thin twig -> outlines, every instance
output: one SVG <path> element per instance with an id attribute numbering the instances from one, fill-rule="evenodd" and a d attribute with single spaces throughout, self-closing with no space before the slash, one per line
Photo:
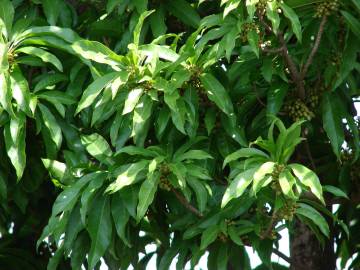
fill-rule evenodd
<path id="1" fill-rule="evenodd" d="M 296 85 L 298 90 L 298 94 L 301 99 L 305 99 L 305 91 L 303 81 L 300 73 L 296 65 L 293 60 L 290 56 L 288 50 L 285 40 L 284 35 L 281 31 L 278 31 L 277 35 L 276 35 L 281 47 L 272 50 L 273 52 L 277 52 L 282 54 L 286 62 L 288 67 L 293 81 Z M 264 20 L 263 15 L 258 13 L 260 23 L 265 27 L 268 31 L 273 32 L 271 26 L 267 24 Z M 264 51 L 268 50 L 269 52 L 269 49 L 264 50 Z"/>
<path id="2" fill-rule="evenodd" d="M 290 71 L 290 74 L 292 78 L 298 89 L 298 94 L 301 99 L 305 99 L 305 91 L 303 83 L 303 81 L 296 65 L 293 60 L 289 54 L 287 46 L 284 37 L 283 33 L 279 31 L 278 35 L 277 35 L 282 48 L 283 48 L 282 54 L 286 61 L 288 67 Z"/>
<path id="3" fill-rule="evenodd" d="M 277 54 L 282 52 L 283 50 L 283 48 L 282 47 L 278 48 L 273 48 L 273 49 L 265 47 L 261 47 L 261 50 L 266 53 Z"/>
<path id="4" fill-rule="evenodd" d="M 266 107 L 266 105 L 260 98 L 257 91 L 256 85 L 254 82 L 253 87 L 253 89 L 255 93 L 257 100 L 263 107 Z"/>
<path id="5" fill-rule="evenodd" d="M 174 188 L 171 188 L 171 190 L 175 195 L 181 204 L 185 207 L 190 211 L 200 218 L 203 217 L 203 214 L 197 209 L 188 202 L 185 197 Z"/>
<path id="6" fill-rule="evenodd" d="M 301 79 L 303 80 L 305 77 L 309 67 L 312 63 L 315 55 L 319 47 L 323 32 L 324 32 L 324 28 L 327 21 L 327 16 L 323 16 L 321 21 L 315 42 L 311 52 L 306 62 L 306 63 L 302 69 L 301 74 Z"/>
<path id="7" fill-rule="evenodd" d="M 277 213 L 277 211 L 273 211 L 270 222 L 266 230 L 262 234 L 260 237 L 260 238 L 264 239 L 268 237 L 274 228 L 274 227 L 276 224 L 278 220 Z"/>
<path id="8" fill-rule="evenodd" d="M 277 249 L 273 249 L 273 253 L 277 255 L 277 256 L 281 258 L 290 264 L 291 264 L 291 259 L 287 256 L 278 250 Z"/>
<path id="9" fill-rule="evenodd" d="M 305 145 L 305 149 L 307 153 L 309 159 L 313 170 L 316 170 L 316 166 L 310 150 L 309 144 L 307 140 L 307 138 L 304 143 Z"/>

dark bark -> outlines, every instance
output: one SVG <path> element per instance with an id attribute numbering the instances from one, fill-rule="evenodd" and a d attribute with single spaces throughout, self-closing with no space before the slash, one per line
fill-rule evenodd
<path id="1" fill-rule="evenodd" d="M 336 270 L 336 257 L 334 253 L 334 245 L 332 241 L 327 241 L 323 249 L 313 232 L 304 224 L 296 220 L 294 233 L 290 237 L 290 243 L 291 265 L 290 270 Z"/>

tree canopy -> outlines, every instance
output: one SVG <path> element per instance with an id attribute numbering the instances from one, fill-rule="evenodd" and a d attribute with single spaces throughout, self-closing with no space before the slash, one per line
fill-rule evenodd
<path id="1" fill-rule="evenodd" d="M 255 269 L 324 269 L 335 270 L 337 261 L 341 269 L 360 269 L 360 227 L 359 120 L 356 109 L 360 94 L 360 0 L 354 0 L 118 0 L 0 0 L 0 269 L 99 269 L 102 260 L 109 269 L 145 269 L 151 258 L 156 255 L 157 269 L 168 269 L 172 263 L 179 269 L 194 268 L 204 254 L 208 254 L 207 269 L 252 269 L 246 245 L 256 250 L 263 264 Z M 278 248 L 281 230 L 289 231 L 291 255 L 288 259 Z M 291 266 L 283 266 L 270 260 L 275 253 Z M 156 248 L 150 253 L 147 248 L 150 244 Z"/>

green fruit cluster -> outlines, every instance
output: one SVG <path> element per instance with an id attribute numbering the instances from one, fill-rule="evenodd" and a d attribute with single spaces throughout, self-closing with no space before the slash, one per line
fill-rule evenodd
<path id="1" fill-rule="evenodd" d="M 337 12 L 339 8 L 339 1 L 337 0 L 330 0 L 323 2 L 318 5 L 317 6 L 315 12 L 314 17 L 319 18 L 326 16 L 328 16 L 335 12 Z"/>
<path id="2" fill-rule="evenodd" d="M 307 119 L 305 120 L 310 120 L 315 116 L 314 114 L 302 100 L 298 99 L 288 102 L 285 106 L 285 110 L 290 118 L 295 122 L 297 121 Z"/>
<path id="3" fill-rule="evenodd" d="M 242 24 L 240 36 L 240 40 L 244 43 L 246 43 L 248 41 L 248 37 L 247 36 L 250 31 L 254 31 L 254 30 L 258 33 L 260 32 L 259 28 L 257 24 L 252 22 L 253 23 L 246 23 Z"/>
<path id="4" fill-rule="evenodd" d="M 274 167 L 273 171 L 271 175 L 273 180 L 277 180 L 279 179 L 279 175 L 281 174 L 285 167 L 285 165 L 281 164 L 276 164 Z"/>
<path id="5" fill-rule="evenodd" d="M 168 177 L 170 173 L 171 172 L 169 167 L 166 165 L 162 165 L 160 168 L 160 179 L 159 188 L 168 191 L 170 191 L 173 187 L 172 185 L 168 179 Z"/>
<path id="6" fill-rule="evenodd" d="M 291 221 L 293 218 L 297 208 L 298 207 L 295 202 L 291 201 L 288 201 L 287 205 L 279 210 L 279 214 L 278 212 L 279 218 L 280 218 Z"/>
<path id="7" fill-rule="evenodd" d="M 259 1 L 256 5 L 257 10 L 258 10 L 262 13 L 264 13 L 265 12 L 268 0 L 259 0 Z"/>

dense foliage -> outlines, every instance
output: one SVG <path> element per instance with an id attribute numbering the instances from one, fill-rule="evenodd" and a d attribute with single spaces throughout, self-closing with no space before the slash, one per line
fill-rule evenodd
<path id="1" fill-rule="evenodd" d="M 271 262 L 271 255 L 275 253 L 287 260 L 277 249 L 281 230 L 288 230 L 294 240 L 299 224 L 307 224 L 321 247 L 332 246 L 342 268 L 360 269 L 360 226 L 359 123 L 355 106 L 360 94 L 360 1 L 318 0 L 198 0 L 90 0 L 86 1 L 44 0 L 0 0 L 0 269 L 82 269 L 99 269 L 101 257 L 110 269 L 144 269 L 151 258 L 156 255 L 157 269 L 167 269 L 174 260 L 178 270 L 196 266 L 201 256 L 208 252 L 208 269 L 251 269 L 245 245 L 257 250 L 263 264 L 256 269 L 289 269 Z M 290 258 L 293 269 L 297 269 L 295 255 Z M 156 247 L 154 252 L 145 248 L 151 244 Z"/>

